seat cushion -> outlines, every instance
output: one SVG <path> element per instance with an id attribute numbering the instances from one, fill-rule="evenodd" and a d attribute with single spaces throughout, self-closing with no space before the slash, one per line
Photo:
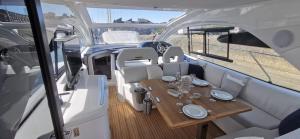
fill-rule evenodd
<path id="1" fill-rule="evenodd" d="M 262 81 L 255 79 L 251 78 L 248 82 L 243 92 L 240 93 L 240 97 L 248 102 L 273 116 L 280 120 L 283 120 L 286 116 L 300 108 L 300 94 L 294 91 L 282 88 Z"/>
<path id="2" fill-rule="evenodd" d="M 163 75 L 166 76 L 174 76 L 178 73 L 176 72 L 180 72 L 180 63 L 164 63 L 163 66 Z"/>
<path id="3" fill-rule="evenodd" d="M 195 74 L 197 78 L 202 79 L 204 79 L 204 68 L 202 66 L 195 64 L 189 64 L 188 73 L 189 74 Z"/>
<path id="4" fill-rule="evenodd" d="M 265 139 L 273 139 L 278 136 L 278 131 L 277 129 L 273 130 L 269 130 L 256 127 L 251 127 L 253 128 L 249 128 L 242 130 L 238 131 L 234 133 L 229 134 L 224 136 L 218 137 L 215 139 L 232 139 L 240 137 L 261 137 Z"/>
<path id="5" fill-rule="evenodd" d="M 125 67 L 121 68 L 121 73 L 124 78 L 125 83 L 129 83 L 138 82 L 142 80 L 148 79 L 147 75 L 148 77 L 146 66 L 134 66 L 130 67 Z"/>
<path id="6" fill-rule="evenodd" d="M 224 77 L 223 78 L 221 86 L 221 89 L 228 92 L 233 95 L 234 98 L 237 97 L 242 90 L 245 85 L 245 82 L 242 80 L 232 76 L 232 75 L 226 73 Z"/>
<path id="7" fill-rule="evenodd" d="M 161 68 L 157 65 L 153 65 L 151 66 L 147 66 L 147 69 L 148 79 L 161 79 L 162 75 L 163 77 L 163 72 Z"/>
<path id="8" fill-rule="evenodd" d="M 223 76 L 224 76 L 225 70 L 223 69 L 219 66 L 208 63 L 207 64 L 205 68 L 205 79 L 209 82 L 214 86 L 220 88 Z"/>
<path id="9" fill-rule="evenodd" d="M 187 62 L 180 62 L 180 69 L 181 75 L 188 75 L 189 65 L 189 63 Z"/>
<path id="10" fill-rule="evenodd" d="M 295 130 L 299 128 L 300 128 L 300 109 L 297 110 L 289 115 L 284 119 L 280 122 L 279 129 L 279 134 L 282 135 L 283 135 L 290 132 Z"/>
<path id="11" fill-rule="evenodd" d="M 252 111 L 242 113 L 232 117 L 232 118 L 240 123 L 246 127 L 258 127 L 268 129 L 273 129 L 278 128 L 278 126 L 280 122 L 280 120 L 267 113 L 260 109 L 240 99 L 237 99 L 240 101 L 252 107 Z"/>

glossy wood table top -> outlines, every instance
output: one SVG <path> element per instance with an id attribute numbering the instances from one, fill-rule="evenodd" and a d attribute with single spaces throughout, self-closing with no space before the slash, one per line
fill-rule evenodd
<path id="1" fill-rule="evenodd" d="M 182 113 L 179 113 L 180 106 L 176 106 L 177 99 L 167 93 L 167 83 L 161 80 L 144 80 L 140 83 L 145 87 L 151 87 L 152 89 L 151 93 L 152 97 L 159 97 L 161 103 L 156 103 L 157 108 L 161 115 L 168 125 L 172 128 L 178 128 L 183 127 L 200 124 L 205 124 L 210 121 L 224 117 L 235 115 L 243 112 L 250 111 L 251 107 L 241 102 L 237 101 L 211 101 L 210 92 L 211 88 L 210 86 L 206 87 L 193 87 L 189 94 L 186 94 L 181 101 L 184 102 L 189 95 L 196 92 L 202 95 L 200 99 L 193 99 L 192 102 L 194 104 L 200 105 L 206 109 L 211 111 L 206 118 L 200 120 L 196 119 L 192 119 L 186 116 Z"/>

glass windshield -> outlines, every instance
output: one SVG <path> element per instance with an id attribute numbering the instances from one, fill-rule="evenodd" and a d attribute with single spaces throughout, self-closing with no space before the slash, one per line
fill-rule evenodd
<path id="1" fill-rule="evenodd" d="M 95 26 L 93 26 L 92 31 L 94 42 L 96 44 L 101 44 L 124 43 L 126 44 L 131 43 L 137 43 L 145 41 L 150 41 L 162 33 L 165 29 L 166 23 L 184 14 L 184 12 L 180 11 L 168 11 L 148 10 L 126 9 L 118 9 L 96 8 L 87 8 L 90 17 Z"/>
<path id="2" fill-rule="evenodd" d="M 87 8 L 88 12 L 93 23 L 145 23 L 153 23 L 166 23 L 173 19 L 174 19 L 184 14 L 184 12 L 180 11 L 168 11 L 148 10 L 127 9 L 117 9 L 97 8 Z"/>
<path id="3" fill-rule="evenodd" d="M 28 138 L 37 138 L 40 136 L 53 130 L 52 122 L 47 103 L 47 98 L 45 98 L 45 91 L 36 49 L 28 16 L 27 10 L 23 2 L 15 2 L 17 5 L 4 5 L 4 1 L 0 6 L 0 81 L 0 138 L 10 139 L 17 138 L 15 139 Z M 30 123 L 32 115 L 35 115 L 35 121 Z M 43 108 L 39 107 L 41 103 L 44 103 Z"/>

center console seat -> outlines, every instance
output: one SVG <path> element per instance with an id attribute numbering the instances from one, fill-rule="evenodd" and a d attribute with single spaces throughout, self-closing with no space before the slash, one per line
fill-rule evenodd
<path id="1" fill-rule="evenodd" d="M 164 62 L 170 62 L 170 58 L 176 57 L 173 63 L 165 63 L 161 65 L 158 65 L 158 56 L 156 52 L 153 48 L 147 47 L 145 48 L 131 48 L 123 49 L 119 54 L 116 61 L 118 71 L 117 69 L 115 72 L 116 76 L 118 93 L 118 97 L 123 100 L 126 100 L 134 109 L 138 111 L 142 111 L 142 104 L 139 104 L 136 99 L 136 94 L 134 93 L 134 89 L 140 86 L 139 82 L 143 80 L 152 79 L 160 79 L 164 75 L 175 76 L 178 71 L 182 75 L 186 75 L 188 72 L 188 63 L 183 62 L 184 55 L 181 49 L 177 49 L 180 47 L 169 47 L 166 51 L 163 57 Z"/>

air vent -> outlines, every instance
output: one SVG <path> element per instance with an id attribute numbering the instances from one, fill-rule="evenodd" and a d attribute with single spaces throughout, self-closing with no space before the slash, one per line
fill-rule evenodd
<path id="1" fill-rule="evenodd" d="M 289 46 L 293 43 L 294 39 L 294 35 L 291 31 L 287 30 L 281 30 L 277 32 L 274 36 L 272 42 L 273 40 L 273 44 L 280 48 L 284 48 Z"/>

